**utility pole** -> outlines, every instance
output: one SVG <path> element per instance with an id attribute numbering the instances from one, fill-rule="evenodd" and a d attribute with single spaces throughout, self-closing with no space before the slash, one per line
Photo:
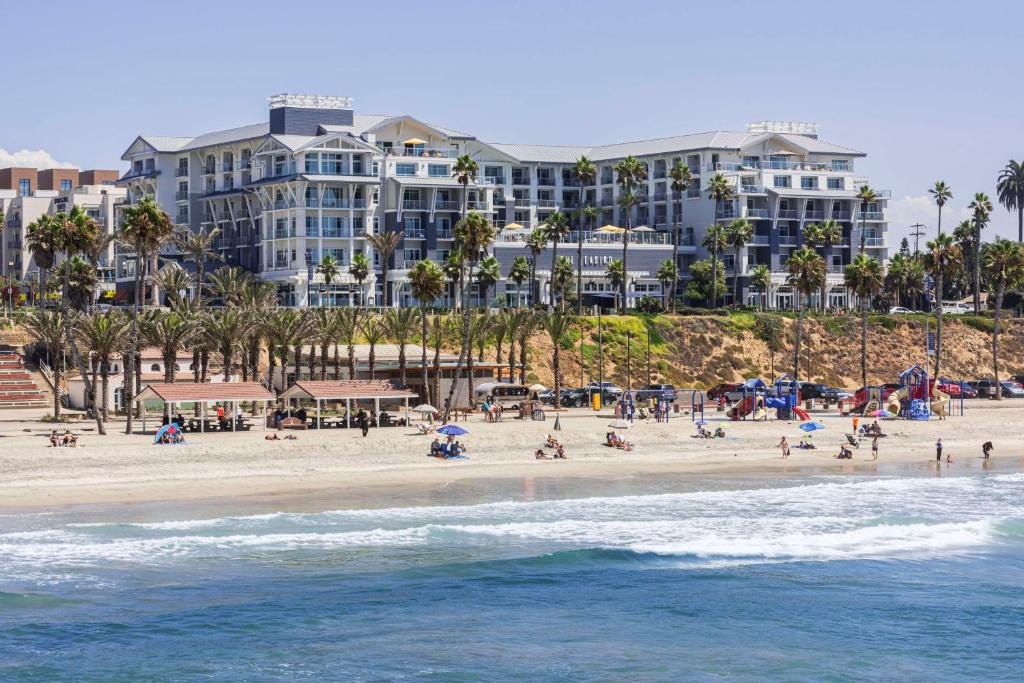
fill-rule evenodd
<path id="1" fill-rule="evenodd" d="M 648 327 L 647 331 L 646 344 L 646 381 L 647 385 L 651 385 L 651 367 L 650 344 L 650 330 Z"/>
<path id="2" fill-rule="evenodd" d="M 910 234 L 910 236 L 914 237 L 914 251 L 915 257 L 919 252 L 919 238 L 925 235 L 925 228 L 928 227 L 920 223 L 916 223 L 910 226 L 914 230 Z"/>
<path id="3" fill-rule="evenodd" d="M 598 383 L 603 402 L 604 391 L 603 384 L 603 332 L 602 313 L 600 305 L 598 307 L 598 349 L 599 353 L 598 368 Z"/>
<path id="4" fill-rule="evenodd" d="M 626 337 L 626 363 L 627 385 L 627 391 L 631 391 L 631 332 L 627 330 Z"/>

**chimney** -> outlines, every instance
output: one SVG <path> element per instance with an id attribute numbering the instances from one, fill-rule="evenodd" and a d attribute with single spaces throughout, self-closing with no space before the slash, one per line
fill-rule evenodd
<path id="1" fill-rule="evenodd" d="M 305 95 L 284 93 L 268 98 L 270 133 L 275 134 L 304 135 L 316 135 L 318 126 L 323 125 L 351 126 L 354 121 L 354 113 L 352 107 L 352 98 L 347 97 L 316 95 Z"/>

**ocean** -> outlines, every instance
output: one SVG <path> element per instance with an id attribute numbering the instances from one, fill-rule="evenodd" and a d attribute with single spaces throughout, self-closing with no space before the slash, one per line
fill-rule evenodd
<path id="1" fill-rule="evenodd" d="M 958 476 L 895 477 L 871 475 L 680 479 L 643 476 L 607 482 L 543 479 L 460 484 L 417 497 L 415 507 L 392 505 L 368 509 L 221 514 L 198 508 L 114 508 L 0 516 L 0 680 L 7 681 L 805 681 L 988 681 L 1024 679 L 1024 474 L 998 471 Z"/>

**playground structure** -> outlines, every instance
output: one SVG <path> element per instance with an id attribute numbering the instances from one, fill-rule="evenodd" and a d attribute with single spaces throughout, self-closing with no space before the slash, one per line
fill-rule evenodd
<path id="1" fill-rule="evenodd" d="M 884 403 L 884 409 L 893 417 L 916 420 L 928 420 L 932 414 L 944 417 L 955 414 L 963 414 L 964 409 L 962 392 L 958 401 L 959 410 L 954 410 L 957 405 L 951 396 L 938 388 L 935 380 L 930 378 L 926 369 L 919 365 L 914 365 L 899 374 L 900 387 L 884 398 L 881 387 L 869 387 L 865 400 L 851 411 L 858 414 L 869 415 L 881 409 Z"/>
<path id="2" fill-rule="evenodd" d="M 704 392 L 696 389 L 678 389 L 676 392 L 677 401 L 685 394 L 690 394 L 690 413 L 692 422 L 697 422 L 698 410 L 699 412 L 699 421 L 704 423 Z"/>
<path id="3" fill-rule="evenodd" d="M 775 383 L 775 396 L 768 399 L 768 408 L 776 408 L 778 420 L 788 420 L 794 417 L 804 421 L 809 420 L 810 416 L 807 411 L 799 407 L 800 391 L 800 383 L 791 375 L 787 374 L 778 378 Z M 788 383 L 793 389 L 787 393 L 782 390 Z"/>
<path id="4" fill-rule="evenodd" d="M 730 420 L 747 420 L 749 415 L 755 421 L 765 420 L 767 416 L 767 386 L 760 378 L 751 378 L 746 380 L 740 388 L 741 398 L 726 414 Z"/>

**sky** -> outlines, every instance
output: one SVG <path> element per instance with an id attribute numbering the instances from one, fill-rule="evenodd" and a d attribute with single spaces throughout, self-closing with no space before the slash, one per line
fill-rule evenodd
<path id="1" fill-rule="evenodd" d="M 172 3 L 74 2 L 5 3 L 0 56 L 9 67 L 8 102 L 0 110 L 0 165 L 62 165 L 124 169 L 120 156 L 137 134 L 192 135 L 266 120 L 266 96 L 283 92 L 353 96 L 357 112 L 410 115 L 497 142 L 594 145 L 721 129 L 743 130 L 746 123 L 765 119 L 818 122 L 822 139 L 866 152 L 856 171 L 870 176 L 873 187 L 893 190 L 888 216 L 894 244 L 918 221 L 934 236 L 937 212 L 926 191 L 940 178 L 953 188 L 954 198 L 944 211 L 943 226 L 951 230 L 976 192 L 987 192 L 995 203 L 995 177 L 1008 160 L 1024 158 L 1020 28 L 1024 25 L 1024 4 L 1009 2 L 746 2 L 532 2 L 316 2 L 194 2 L 187 0 Z M 1016 237 L 1016 217 L 998 207 L 987 233 Z"/>

